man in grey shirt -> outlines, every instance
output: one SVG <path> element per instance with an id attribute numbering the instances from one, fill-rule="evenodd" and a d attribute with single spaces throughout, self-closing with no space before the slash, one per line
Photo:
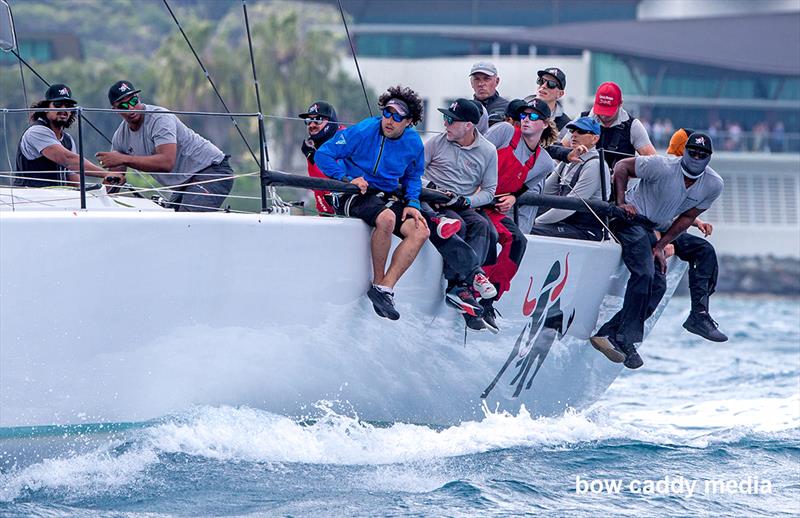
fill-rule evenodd
<path id="1" fill-rule="evenodd" d="M 443 256 L 444 272 L 448 282 L 447 302 L 463 313 L 467 326 L 478 331 L 486 327 L 482 319 L 482 309 L 471 293 L 473 287 L 483 298 L 496 296 L 496 290 L 480 269 L 489 252 L 490 246 L 495 240 L 494 229 L 490 222 L 473 209 L 492 203 L 497 183 L 497 156 L 494 146 L 475 129 L 481 115 L 477 104 L 467 99 L 457 99 L 446 109 L 438 109 L 443 115 L 446 132 L 429 139 L 425 146 L 425 169 L 422 184 L 431 183 L 438 189 L 451 193 L 451 201 L 437 207 L 439 215 L 461 222 L 459 233 L 443 241 L 432 232 L 430 239 Z M 424 209 L 423 214 L 430 217 L 429 211 Z"/>
<path id="2" fill-rule="evenodd" d="M 654 232 L 628 219 L 617 219 L 612 222 L 611 228 L 622 246 L 622 258 L 631 274 L 627 285 L 622 309 L 591 338 L 592 345 L 611 360 L 634 370 L 644 363 L 633 345 L 643 339 L 644 322 L 656 308 L 666 289 L 665 275 L 666 263 L 664 248 L 689 227 L 702 212 L 709 208 L 722 192 L 723 182 L 720 176 L 708 166 L 713 151 L 711 139 L 707 134 L 697 132 L 692 134 L 682 157 L 649 156 L 625 159 L 617 163 L 614 169 L 614 185 L 617 205 L 631 218 L 639 214 L 652 223 L 652 228 L 662 231 L 660 238 L 656 238 Z M 640 178 L 639 182 L 626 193 L 629 178 Z"/>
<path id="3" fill-rule="evenodd" d="M 557 170 L 550 174 L 545 181 L 543 193 L 547 195 L 563 196 L 586 200 L 604 200 L 603 185 L 598 151 L 595 147 L 601 131 L 600 126 L 596 121 L 588 117 L 582 117 L 568 123 L 565 127 L 571 131 L 571 143 L 573 148 L 583 146 L 588 150 L 580 156 L 581 161 L 576 163 L 561 163 Z M 567 209 L 551 208 L 537 217 L 530 233 L 534 235 L 548 236 L 600 241 L 604 235 L 601 221 L 595 214 Z M 605 184 L 607 190 L 611 183 L 607 169 Z"/>
<path id="4" fill-rule="evenodd" d="M 471 68 L 469 77 L 471 86 L 474 92 L 474 100 L 482 104 L 488 114 L 487 123 L 490 127 L 495 122 L 501 120 L 509 101 L 505 98 L 501 96 L 497 90 L 500 80 L 496 66 L 492 62 L 482 61 L 474 64 Z M 483 132 L 483 128 L 479 127 L 479 131 Z"/>
<path id="5" fill-rule="evenodd" d="M 115 170 L 129 167 L 150 173 L 159 183 L 172 189 L 174 193 L 170 201 L 175 205 L 177 211 L 194 212 L 215 211 L 221 206 L 233 186 L 233 172 L 228 163 L 228 157 L 213 144 L 183 124 L 174 114 L 158 114 L 166 110 L 162 107 L 141 103 L 137 95 L 142 90 L 138 90 L 128 81 L 118 81 L 109 89 L 108 96 L 112 108 L 131 111 L 119 114 L 124 120 L 114 134 L 112 141 L 112 151 L 96 153 L 102 166 Z"/>
<path id="6" fill-rule="evenodd" d="M 71 126 L 76 118 L 76 112 L 65 110 L 76 107 L 77 103 L 72 97 L 72 90 L 64 84 L 53 84 L 47 89 L 44 99 L 33 104 L 31 108 L 43 110 L 31 113 L 30 120 L 31 124 L 23 134 L 18 146 L 16 157 L 16 172 L 13 184 L 20 187 L 47 187 L 79 184 L 80 157 L 77 143 L 66 130 Z M 124 175 L 117 173 L 109 173 L 84 158 L 85 175 L 104 178 L 104 183 L 118 184 L 124 181 Z M 63 109 L 66 111 L 44 111 L 44 109 Z"/>

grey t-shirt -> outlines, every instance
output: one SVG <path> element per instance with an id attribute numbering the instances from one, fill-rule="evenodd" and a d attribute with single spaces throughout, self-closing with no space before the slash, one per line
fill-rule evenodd
<path id="1" fill-rule="evenodd" d="M 24 132 L 20 142 L 20 148 L 23 155 L 29 160 L 34 160 L 42 156 L 42 150 L 53 145 L 63 146 L 63 144 L 58 139 L 52 129 L 35 123 Z M 71 143 L 72 149 L 74 152 L 76 148 L 73 138 L 67 133 L 63 131 L 63 136 Z"/>
<path id="2" fill-rule="evenodd" d="M 560 195 L 561 190 L 560 186 L 564 185 L 567 192 L 565 196 L 578 198 L 586 200 L 602 200 L 602 184 L 600 174 L 600 164 L 597 150 L 593 148 L 581 155 L 582 163 L 562 163 L 557 170 L 551 173 L 545 181 L 543 193 L 547 195 Z M 559 222 L 571 216 L 575 211 L 571 210 L 551 208 L 536 218 L 535 223 L 540 224 L 550 224 Z M 571 190 L 569 186 L 575 174 L 580 168 L 580 176 Z M 608 189 L 611 184 L 610 173 L 606 167 L 606 185 Z"/>
<path id="3" fill-rule="evenodd" d="M 542 149 L 534 165 L 529 172 L 524 183 L 528 187 L 529 191 L 537 194 L 541 193 L 546 176 L 554 170 L 554 162 L 548 153 Z M 507 122 L 500 122 L 491 127 L 487 133 L 486 137 L 498 150 L 509 145 L 515 131 L 515 127 Z M 518 226 L 524 233 L 528 233 L 533 225 L 534 218 L 538 208 L 530 205 L 520 205 L 518 209 Z M 513 154 L 520 163 L 524 163 L 536 152 L 528 147 L 522 137 Z"/>
<path id="4" fill-rule="evenodd" d="M 687 210 L 694 208 L 705 210 L 709 208 L 723 190 L 723 179 L 708 165 L 701 177 L 687 189 L 684 182 L 684 176 L 680 165 L 681 157 L 645 156 L 636 158 L 635 175 L 641 180 L 626 191 L 626 202 L 636 207 L 637 212 L 645 216 L 657 225 L 657 230 L 667 230 L 674 219 Z"/>
<path id="5" fill-rule="evenodd" d="M 439 189 L 446 190 L 469 198 L 472 207 L 478 207 L 488 204 L 493 200 L 497 184 L 497 154 L 493 145 L 476 130 L 474 142 L 469 146 L 463 147 L 446 139 L 446 133 L 436 135 L 425 143 L 425 171 L 423 177 L 423 186 L 428 181 L 434 182 Z"/>
<path id="6" fill-rule="evenodd" d="M 194 174 L 211 165 L 220 163 L 224 158 L 224 154 L 213 144 L 186 126 L 173 114 L 155 114 L 166 109 L 152 105 L 143 105 L 146 112 L 142 126 L 136 131 L 132 131 L 124 120 L 120 125 L 112 138 L 112 149 L 128 155 L 146 156 L 155 154 L 157 146 L 165 144 L 177 144 L 177 153 L 174 167 L 169 173 L 155 172 L 150 173 L 161 185 L 172 186 L 184 183 Z"/>

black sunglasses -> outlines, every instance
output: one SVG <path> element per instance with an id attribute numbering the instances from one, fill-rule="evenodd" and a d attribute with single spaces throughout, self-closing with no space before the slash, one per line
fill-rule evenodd
<path id="1" fill-rule="evenodd" d="M 698 160 L 702 160 L 708 158 L 711 154 L 704 151 L 691 148 L 687 150 L 688 154 L 690 157 Z"/>
<path id="2" fill-rule="evenodd" d="M 572 132 L 580 135 L 593 134 L 592 132 L 578 128 L 575 128 L 571 130 Z"/>
<path id="3" fill-rule="evenodd" d="M 540 77 L 537 80 L 537 84 L 541 86 L 542 85 L 546 84 L 548 89 L 560 89 L 560 85 L 557 81 L 551 80 L 545 80 L 544 78 Z"/>
<path id="4" fill-rule="evenodd" d="M 54 101 L 51 103 L 54 108 L 69 108 L 74 107 L 75 103 L 74 102 L 66 101 Z"/>

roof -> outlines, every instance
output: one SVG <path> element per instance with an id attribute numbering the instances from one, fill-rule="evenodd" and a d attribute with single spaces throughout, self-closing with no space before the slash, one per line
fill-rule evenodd
<path id="1" fill-rule="evenodd" d="M 477 41 L 493 41 L 588 50 L 715 67 L 746 72 L 780 75 L 800 75 L 800 11 L 704 18 L 636 21 L 609 21 L 553 25 L 542 28 L 525 28 L 467 27 L 419 26 L 410 31 L 396 26 L 388 32 L 424 32 Z M 365 33 L 376 31 L 386 32 L 387 26 L 359 25 L 354 32 Z"/>

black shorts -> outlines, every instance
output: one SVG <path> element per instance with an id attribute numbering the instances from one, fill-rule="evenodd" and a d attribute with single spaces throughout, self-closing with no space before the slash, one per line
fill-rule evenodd
<path id="1" fill-rule="evenodd" d="M 362 220 L 372 227 L 375 227 L 376 220 L 380 213 L 385 210 L 391 210 L 395 215 L 395 224 L 393 233 L 399 237 L 403 237 L 400 232 L 400 228 L 403 224 L 402 215 L 405 205 L 404 201 L 392 194 L 380 193 L 368 193 L 364 194 L 343 194 L 338 196 L 338 200 L 335 200 L 334 207 L 337 213 L 344 216 L 357 218 Z"/>

